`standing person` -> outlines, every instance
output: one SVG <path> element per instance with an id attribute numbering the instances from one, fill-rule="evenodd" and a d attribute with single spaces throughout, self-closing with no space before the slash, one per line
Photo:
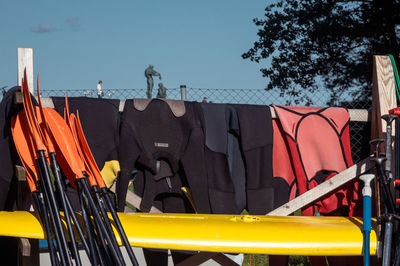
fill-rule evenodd
<path id="1" fill-rule="evenodd" d="M 208 98 L 207 97 L 203 97 L 203 98 L 202 102 L 205 103 L 209 102 L 208 101 Z"/>
<path id="2" fill-rule="evenodd" d="M 145 70 L 144 74 L 147 80 L 147 90 L 146 94 L 148 99 L 152 98 L 152 91 L 154 84 L 153 76 L 158 76 L 161 81 L 161 77 L 160 73 L 159 73 L 153 69 L 153 65 L 149 65 L 149 67 L 145 69 Z"/>
<path id="3" fill-rule="evenodd" d="M 97 92 L 98 98 L 102 98 L 104 95 L 103 91 L 102 90 L 102 84 L 103 84 L 102 80 L 99 80 L 98 84 L 97 85 Z"/>

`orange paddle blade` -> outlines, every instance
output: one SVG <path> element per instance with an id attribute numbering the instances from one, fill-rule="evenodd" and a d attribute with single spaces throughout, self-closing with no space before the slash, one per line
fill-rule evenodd
<path id="1" fill-rule="evenodd" d="M 66 91 L 65 100 L 64 116 L 64 118 L 68 126 L 70 126 L 69 116 L 70 112 L 69 110 L 68 95 Z"/>
<path id="2" fill-rule="evenodd" d="M 36 120 L 35 122 L 38 126 L 40 130 L 40 136 L 42 140 L 42 142 L 45 146 L 46 148 L 45 152 L 45 156 L 50 166 L 51 163 L 50 160 L 49 153 L 55 152 L 54 146 L 51 139 L 48 131 L 48 127 L 45 121 L 45 120 L 40 112 L 40 107 L 34 105 L 33 109 L 36 115 Z"/>
<path id="3" fill-rule="evenodd" d="M 69 124 L 73 137 L 74 135 L 75 144 L 81 158 L 84 162 L 90 185 L 93 186 L 97 185 L 97 183 L 95 179 L 94 180 L 93 172 L 84 156 L 81 145 L 80 144 L 78 139 L 78 135 L 76 125 L 76 117 L 74 114 L 70 114 L 69 118 L 70 124 L 70 126 Z"/>
<path id="4" fill-rule="evenodd" d="M 56 158 L 65 174 L 72 184 L 75 184 L 75 180 L 84 177 L 82 172 L 86 170 L 83 162 L 77 150 L 75 143 L 74 138 L 71 132 L 64 119 L 54 110 L 50 108 L 43 108 L 45 118 L 49 126 L 49 132 L 53 142 L 56 152 Z"/>
<path id="5" fill-rule="evenodd" d="M 45 151 L 46 149 L 41 136 L 40 130 L 37 123 L 36 117 L 34 112 L 30 92 L 29 94 L 29 89 L 26 77 L 26 70 L 25 68 L 24 77 L 22 80 L 22 84 L 21 89 L 23 96 L 23 104 L 26 115 L 26 119 L 29 131 L 33 140 L 33 143 L 36 151 Z"/>
<path id="6" fill-rule="evenodd" d="M 79 143 L 82 149 L 83 153 L 85 159 L 88 163 L 100 188 L 106 187 L 103 178 L 96 162 L 88 144 L 83 131 L 79 116 L 79 111 L 77 111 L 77 115 L 75 121 L 76 128 L 78 137 Z"/>
<path id="7" fill-rule="evenodd" d="M 75 144 L 81 159 L 83 160 L 85 167 L 85 171 L 87 175 L 89 182 L 91 186 L 97 185 L 97 184 L 93 176 L 93 174 L 89 166 L 83 156 L 83 154 L 80 146 L 78 142 L 78 136 L 77 136 L 75 124 L 71 122 L 71 119 L 75 119 L 75 115 L 72 114 L 70 115 L 68 99 L 68 94 L 66 91 L 65 101 L 64 114 L 64 118 L 71 131 L 72 135 L 73 135 Z"/>
<path id="8" fill-rule="evenodd" d="M 23 166 L 25 168 L 28 184 L 31 192 L 37 191 L 37 189 L 35 181 L 37 181 L 39 177 L 35 161 L 35 157 L 36 153 L 34 150 L 32 140 L 29 134 L 29 130 L 27 128 L 27 124 L 25 114 L 22 109 L 16 116 L 12 118 L 11 127 L 13 138 L 15 145 Z"/>
<path id="9" fill-rule="evenodd" d="M 49 130 L 43 110 L 43 106 L 42 105 L 40 92 L 39 85 L 39 74 L 37 77 L 37 91 L 39 107 L 35 106 L 34 108 L 40 129 L 43 134 L 45 144 L 48 150 L 48 153 L 54 153 L 55 149 L 52 141 L 49 134 Z"/>

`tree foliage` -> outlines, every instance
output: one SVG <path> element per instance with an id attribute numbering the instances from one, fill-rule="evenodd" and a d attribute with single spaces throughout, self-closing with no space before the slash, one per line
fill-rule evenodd
<path id="1" fill-rule="evenodd" d="M 400 35 L 400 0 L 395 1 L 385 0 L 341 1 L 327 0 L 287 0 L 268 5 L 265 10 L 265 16 L 261 19 L 254 19 L 254 23 L 258 28 L 258 39 L 254 44 L 242 57 L 264 65 L 260 70 L 267 79 L 266 90 L 279 89 L 282 96 L 294 99 L 296 103 L 312 104 L 314 92 L 326 92 L 327 105 L 335 105 L 352 100 L 362 102 L 370 101 L 372 82 L 372 63 L 373 55 L 391 53 L 397 58 L 400 52 L 398 43 Z"/>

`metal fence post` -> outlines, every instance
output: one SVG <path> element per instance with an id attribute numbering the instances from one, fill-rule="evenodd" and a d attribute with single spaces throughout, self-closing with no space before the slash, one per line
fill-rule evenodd
<path id="1" fill-rule="evenodd" d="M 181 95 L 181 100 L 185 101 L 187 100 L 187 96 L 186 85 L 180 85 Z"/>

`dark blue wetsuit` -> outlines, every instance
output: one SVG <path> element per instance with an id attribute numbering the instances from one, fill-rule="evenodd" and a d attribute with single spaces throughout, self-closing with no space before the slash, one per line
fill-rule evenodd
<path id="1" fill-rule="evenodd" d="M 205 148 L 209 194 L 212 209 L 212 213 L 223 214 L 239 214 L 246 208 L 246 180 L 244 163 L 239 141 L 239 123 L 236 111 L 233 106 L 226 104 L 221 104 L 201 103 L 204 116 L 205 142 Z"/>

